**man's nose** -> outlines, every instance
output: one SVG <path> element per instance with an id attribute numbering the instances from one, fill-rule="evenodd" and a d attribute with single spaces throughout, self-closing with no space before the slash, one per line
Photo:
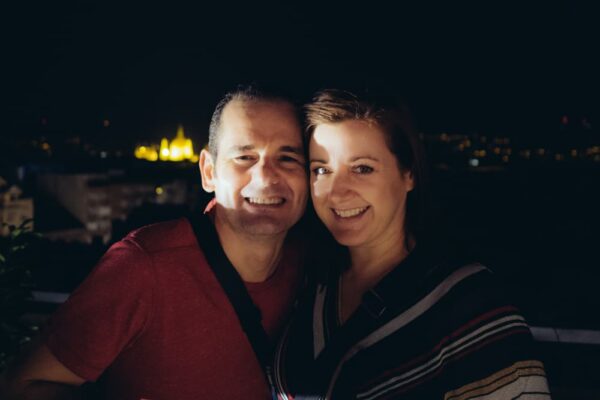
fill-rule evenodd
<path id="1" fill-rule="evenodd" d="M 270 160 L 263 159 L 262 161 L 257 164 L 255 169 L 254 178 L 265 186 L 268 186 L 278 184 L 280 180 L 279 174 L 275 166 Z"/>

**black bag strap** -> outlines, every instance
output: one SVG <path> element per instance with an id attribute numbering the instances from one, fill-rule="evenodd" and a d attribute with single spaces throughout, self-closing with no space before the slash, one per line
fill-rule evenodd
<path id="1" fill-rule="evenodd" d="M 261 323 L 262 317 L 260 311 L 251 298 L 240 276 L 225 254 L 221 245 L 214 225 L 207 214 L 188 217 L 188 218 L 200 247 L 203 251 L 208 263 L 228 298 L 236 313 L 241 326 L 253 348 L 255 354 L 266 373 L 272 353 L 270 341 Z"/>

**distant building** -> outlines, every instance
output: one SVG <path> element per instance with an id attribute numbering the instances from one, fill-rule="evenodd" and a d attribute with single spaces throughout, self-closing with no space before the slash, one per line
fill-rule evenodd
<path id="1" fill-rule="evenodd" d="M 160 146 L 154 144 L 137 146 L 134 152 L 136 158 L 154 162 L 159 160 L 162 161 L 172 161 L 174 162 L 189 161 L 195 164 L 198 160 L 198 155 L 194 153 L 192 139 L 185 137 L 183 126 L 179 125 L 176 136 L 171 142 L 166 138 L 162 138 Z"/>
<path id="2" fill-rule="evenodd" d="M 36 227 L 36 231 L 40 233 L 47 239 L 51 241 L 92 243 L 94 236 L 86 228 L 82 223 L 53 198 L 37 194 L 34 200 L 35 202 L 36 215 L 35 219 Z"/>
<path id="3" fill-rule="evenodd" d="M 55 199 L 63 207 L 79 221 L 83 224 L 90 237 L 96 237 L 101 239 L 103 243 L 107 243 L 111 240 L 112 226 L 112 221 L 116 219 L 125 220 L 131 211 L 145 203 L 154 204 L 170 204 L 181 205 L 186 204 L 188 196 L 187 182 L 183 179 L 164 178 L 162 183 L 157 184 L 161 179 L 154 176 L 148 177 L 130 177 L 125 175 L 123 171 L 112 171 L 104 173 L 52 173 L 40 175 L 38 179 L 38 189 Z"/>
<path id="4" fill-rule="evenodd" d="M 34 216 L 34 206 L 33 199 L 29 198 L 21 198 L 23 191 L 16 185 L 10 185 L 0 176 L 0 234 L 4 236 L 8 235 L 10 231 L 9 226 L 18 226 L 27 220 L 32 220 Z M 33 222 L 29 226 L 33 228 Z"/>

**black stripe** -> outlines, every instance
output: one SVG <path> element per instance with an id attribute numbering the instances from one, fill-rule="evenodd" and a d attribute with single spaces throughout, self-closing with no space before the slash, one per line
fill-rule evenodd
<path id="1" fill-rule="evenodd" d="M 379 385 L 384 385 L 378 392 L 388 389 L 393 386 L 400 385 L 392 390 L 394 391 L 399 390 L 411 382 L 407 383 L 406 381 L 412 379 L 416 374 L 426 373 L 418 379 L 426 380 L 430 376 L 440 369 L 445 368 L 455 357 L 459 356 L 470 349 L 474 345 L 481 343 L 481 341 L 473 342 L 480 338 L 480 336 L 485 334 L 492 330 L 496 330 L 516 321 L 508 321 L 490 328 L 481 333 L 477 336 L 472 338 L 461 345 L 462 349 L 448 358 L 441 358 L 438 365 L 433 364 L 424 370 L 416 371 L 416 369 L 426 364 L 438 356 L 442 350 L 465 336 L 462 336 L 450 342 L 421 363 L 413 366 L 410 370 L 406 369 L 397 372 L 393 375 L 384 380 L 379 380 L 374 384 L 365 389 L 361 389 L 361 393 L 366 392 Z M 501 330 L 488 338 L 484 339 L 484 341 L 494 337 L 498 335 L 525 327 L 523 325 L 509 328 L 505 330 Z M 408 371 L 415 371 L 399 381 L 384 383 Z M 362 350 L 371 349 L 381 342 L 380 342 Z M 523 321 L 517 321 L 523 323 Z"/>
<path id="2" fill-rule="evenodd" d="M 210 267 L 221 285 L 233 307 L 243 330 L 246 334 L 257 358 L 263 369 L 268 365 L 271 352 L 271 345 L 261 322 L 262 317 L 259 309 L 253 302 L 240 276 L 225 254 L 221 245 L 214 225 L 206 213 L 188 218 L 197 240 L 198 244 L 202 249 Z"/>
<path id="3" fill-rule="evenodd" d="M 510 400 L 514 400 L 519 398 L 524 395 L 528 394 L 537 395 L 550 395 L 550 392 L 524 392 L 513 398 Z"/>

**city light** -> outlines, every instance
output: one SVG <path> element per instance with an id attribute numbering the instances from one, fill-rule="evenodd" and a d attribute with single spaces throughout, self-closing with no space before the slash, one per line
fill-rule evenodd
<path id="1" fill-rule="evenodd" d="M 156 147 L 154 146 L 146 147 L 148 146 L 138 146 L 135 150 L 134 154 L 136 158 L 140 159 L 144 159 L 150 161 L 157 161 L 158 159 L 158 151 Z"/>
<path id="2" fill-rule="evenodd" d="M 169 161 L 176 162 L 189 161 L 194 163 L 198 161 L 198 155 L 194 153 L 192 140 L 185 137 L 183 127 L 179 126 L 176 136 L 171 142 L 166 138 L 162 138 L 160 145 L 160 147 L 154 144 L 147 146 L 141 145 L 137 147 L 134 152 L 135 158 L 142 159 L 149 161 Z"/>

